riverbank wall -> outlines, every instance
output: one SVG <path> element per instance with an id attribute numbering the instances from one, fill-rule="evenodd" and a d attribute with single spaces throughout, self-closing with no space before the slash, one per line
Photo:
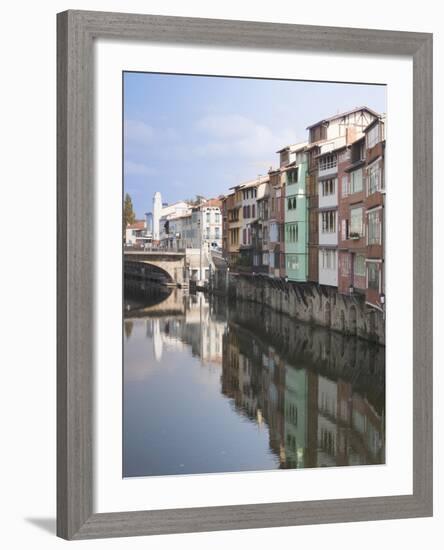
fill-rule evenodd
<path id="1" fill-rule="evenodd" d="M 300 283 L 271 278 L 264 276 L 228 273 L 218 279 L 214 287 L 216 291 L 226 293 L 230 300 L 240 301 L 244 300 L 262 304 L 277 312 L 285 314 L 298 321 L 318 325 L 346 335 L 355 336 L 385 346 L 385 320 L 382 312 L 365 304 L 364 296 L 360 294 L 347 295 L 339 294 L 336 288 L 312 283 Z"/>

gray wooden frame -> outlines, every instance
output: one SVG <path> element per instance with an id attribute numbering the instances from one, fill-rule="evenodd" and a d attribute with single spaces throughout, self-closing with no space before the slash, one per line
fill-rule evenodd
<path id="1" fill-rule="evenodd" d="M 57 444 L 57 532 L 60 537 L 71 539 L 189 532 L 431 516 L 432 512 L 432 139 L 432 34 L 345 28 L 340 28 L 83 11 L 67 11 L 57 15 L 58 144 L 57 149 L 58 265 Z M 93 303 L 94 243 L 92 238 L 94 222 L 93 147 L 93 43 L 96 38 L 133 39 L 155 42 L 276 49 L 342 52 L 407 56 L 413 59 L 414 129 L 413 160 L 414 291 L 413 302 L 413 494 L 398 496 L 164 510 L 93 514 Z"/>

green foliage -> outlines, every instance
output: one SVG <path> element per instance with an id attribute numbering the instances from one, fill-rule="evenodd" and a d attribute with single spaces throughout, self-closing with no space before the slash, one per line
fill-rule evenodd
<path id="1" fill-rule="evenodd" d="M 136 218 L 131 197 L 127 192 L 125 195 L 124 203 L 123 220 L 123 225 L 124 231 L 128 225 L 128 224 L 132 224 L 134 223 Z"/>

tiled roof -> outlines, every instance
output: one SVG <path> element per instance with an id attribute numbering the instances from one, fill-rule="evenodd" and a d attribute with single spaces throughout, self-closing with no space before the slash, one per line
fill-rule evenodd
<path id="1" fill-rule="evenodd" d="M 145 227 L 145 221 L 143 220 L 137 220 L 132 224 L 128 224 L 127 227 L 129 229 L 144 229 Z"/>
<path id="2" fill-rule="evenodd" d="M 307 127 L 308 130 L 312 128 L 327 122 L 329 122 L 360 111 L 364 110 L 370 113 L 376 117 L 380 117 L 379 113 L 376 112 L 369 108 L 365 106 L 361 106 L 345 112 L 339 113 L 330 117 L 321 120 Z"/>

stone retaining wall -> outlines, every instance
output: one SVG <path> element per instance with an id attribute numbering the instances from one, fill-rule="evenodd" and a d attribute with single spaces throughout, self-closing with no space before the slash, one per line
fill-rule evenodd
<path id="1" fill-rule="evenodd" d="M 283 313 L 300 321 L 319 325 L 349 335 L 355 335 L 361 338 L 385 345 L 385 324 L 382 312 L 366 305 L 363 296 L 358 294 L 350 296 L 339 294 L 336 288 L 312 283 L 303 283 L 287 282 L 259 276 L 246 276 L 235 274 L 230 274 L 228 280 L 229 287 L 228 292 L 230 299 L 245 300 L 263 304 L 278 312 Z"/>

